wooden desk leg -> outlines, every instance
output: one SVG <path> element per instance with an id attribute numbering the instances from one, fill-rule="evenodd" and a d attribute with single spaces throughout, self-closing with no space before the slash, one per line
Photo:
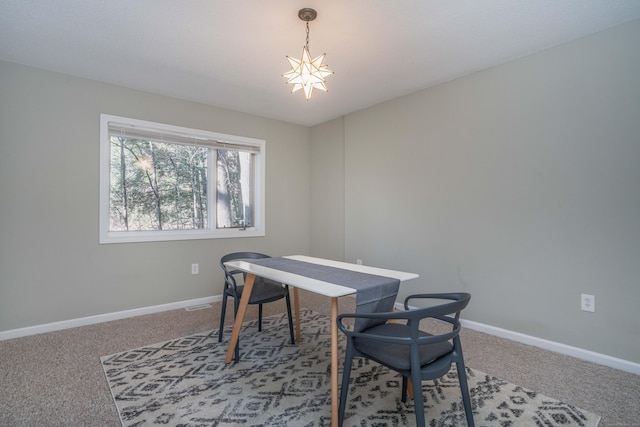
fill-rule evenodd
<path id="1" fill-rule="evenodd" d="M 234 322 L 234 326 L 225 361 L 227 364 L 231 362 L 234 356 L 235 349 L 238 343 L 239 335 L 250 298 L 255 280 L 255 275 L 248 273 L 246 276 L 243 290 L 239 305 L 238 312 Z"/>
<path id="2" fill-rule="evenodd" d="M 331 424 L 334 427 L 338 427 L 338 407 L 339 403 L 338 394 L 338 372 L 339 368 L 338 361 L 338 330 L 336 321 L 338 314 L 338 297 L 332 297 L 331 300 L 331 388 L 332 421 Z"/>
<path id="3" fill-rule="evenodd" d="M 299 291 L 297 287 L 293 287 L 294 301 L 294 307 L 296 323 L 295 328 L 296 326 L 296 340 L 297 342 L 301 342 L 301 337 L 300 316 L 299 295 Z"/>

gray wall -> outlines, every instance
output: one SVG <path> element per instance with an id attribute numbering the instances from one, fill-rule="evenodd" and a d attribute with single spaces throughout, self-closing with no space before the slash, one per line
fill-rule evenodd
<path id="1" fill-rule="evenodd" d="M 344 143 L 345 197 L 345 259 L 352 262 L 361 257 L 366 264 L 420 273 L 420 279 L 401 286 L 401 297 L 418 292 L 457 290 L 470 291 L 474 297 L 464 317 L 479 322 L 633 361 L 640 362 L 640 181 L 640 20 L 626 25 L 349 115 L 330 129 L 318 127 L 312 133 L 313 153 L 331 135 L 337 136 L 332 145 Z M 580 293 L 596 295 L 596 313 L 579 311 Z M 329 168 L 336 159 L 314 156 L 313 168 Z M 313 221 L 312 228 L 329 226 Z"/>
<path id="2" fill-rule="evenodd" d="M 309 250 L 310 132 L 308 128 L 31 68 L 0 61 L 0 331 L 222 294 L 222 283 L 218 260 L 225 253 L 237 250 L 259 250 L 275 255 L 298 253 L 306 254 Z M 98 245 L 99 113 L 104 113 L 262 139 L 266 139 L 266 238 L 200 240 L 151 243 Z M 200 274 L 192 277 L 190 267 L 193 262 L 200 263 Z"/>
<path id="3" fill-rule="evenodd" d="M 345 175 L 343 129 L 344 118 L 340 118 L 311 128 L 311 156 L 313 160 L 311 166 L 311 197 L 310 201 L 311 209 L 311 256 L 339 260 L 344 260 L 344 225 L 345 217 L 344 206 L 345 188 L 344 183 Z"/>

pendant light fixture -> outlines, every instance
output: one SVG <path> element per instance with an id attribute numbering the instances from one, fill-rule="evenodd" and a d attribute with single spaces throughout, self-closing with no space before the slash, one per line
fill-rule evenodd
<path id="1" fill-rule="evenodd" d="M 317 17 L 317 13 L 314 9 L 308 8 L 304 8 L 298 11 L 298 16 L 301 20 L 306 21 L 306 44 L 303 48 L 302 57 L 300 60 L 287 56 L 287 58 L 291 66 L 291 70 L 281 75 L 288 79 L 286 84 L 293 84 L 292 93 L 297 91 L 303 88 L 307 101 L 310 100 L 314 89 L 318 89 L 324 91 L 328 91 L 325 82 L 325 78 L 333 73 L 327 66 L 322 64 L 326 53 L 311 60 L 309 49 L 309 22 L 313 20 Z"/>

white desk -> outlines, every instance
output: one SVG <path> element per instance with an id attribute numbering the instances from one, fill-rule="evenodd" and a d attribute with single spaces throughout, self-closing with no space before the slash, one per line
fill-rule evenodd
<path id="1" fill-rule="evenodd" d="M 356 289 L 326 282 L 268 267 L 258 265 L 243 261 L 231 261 L 224 264 L 232 268 L 246 272 L 245 285 L 240 302 L 226 358 L 226 363 L 231 363 L 237 345 L 240 332 L 256 276 L 262 277 L 291 286 L 294 292 L 294 307 L 296 322 L 296 338 L 299 342 L 301 337 L 300 324 L 298 289 L 303 289 L 331 298 L 331 378 L 332 392 L 331 396 L 332 408 L 332 426 L 338 426 L 338 333 L 336 320 L 338 313 L 338 298 L 344 296 L 356 293 Z M 396 271 L 299 255 L 283 257 L 294 260 L 354 271 L 397 279 L 402 282 L 420 277 L 416 274 Z"/>

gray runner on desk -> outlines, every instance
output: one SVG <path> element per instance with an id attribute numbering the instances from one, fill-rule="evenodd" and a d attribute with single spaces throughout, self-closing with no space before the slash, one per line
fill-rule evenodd
<path id="1" fill-rule="evenodd" d="M 356 312 L 361 314 L 392 311 L 398 291 L 400 280 L 393 278 L 311 263 L 279 257 L 250 260 L 246 260 L 247 262 L 330 283 L 356 289 Z M 359 331 L 384 322 L 359 319 L 357 318 L 354 329 Z"/>

